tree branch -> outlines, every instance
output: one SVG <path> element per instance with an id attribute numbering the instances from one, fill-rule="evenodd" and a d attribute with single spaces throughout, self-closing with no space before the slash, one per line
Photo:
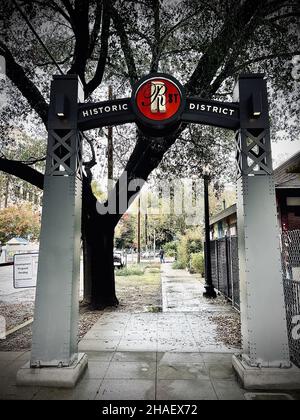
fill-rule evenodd
<path id="1" fill-rule="evenodd" d="M 27 100 L 31 107 L 35 110 L 42 120 L 46 127 L 47 126 L 48 118 L 48 105 L 45 100 L 41 93 L 32 81 L 29 79 L 24 70 L 15 60 L 13 56 L 5 44 L 0 40 L 0 53 L 5 57 L 6 63 L 7 76 L 18 89 Z"/>
<path id="2" fill-rule="evenodd" d="M 90 39 L 89 54 L 89 58 L 92 55 L 95 47 L 100 30 L 102 17 L 103 4 L 103 0 L 97 2 L 95 13 L 95 20 L 93 28 L 91 34 Z"/>
<path id="3" fill-rule="evenodd" d="M 152 10 L 153 8 L 154 20 L 154 42 L 152 45 L 152 60 L 150 68 L 150 72 L 153 73 L 158 71 L 159 64 L 161 53 L 161 37 L 160 16 L 160 5 L 159 0 L 151 0 Z"/>
<path id="4" fill-rule="evenodd" d="M 34 3 L 38 5 L 38 6 L 47 7 L 48 7 L 54 11 L 59 13 L 66 21 L 72 24 L 70 17 L 63 9 L 63 8 L 58 5 L 54 0 L 50 1 L 46 1 L 32 0 L 27 0 L 22 2 L 24 3 L 22 4 L 30 4 Z"/>
<path id="5" fill-rule="evenodd" d="M 74 21 L 73 25 L 75 37 L 74 60 L 73 64 L 67 74 L 78 74 L 84 86 L 85 84 L 85 73 L 86 65 L 88 57 L 90 40 L 89 27 L 89 0 L 75 0 L 75 8 L 73 11 L 73 19 Z"/>
<path id="6" fill-rule="evenodd" d="M 112 6 L 111 10 L 113 22 L 120 39 L 122 48 L 124 55 L 127 67 L 131 85 L 132 87 L 138 80 L 138 76 L 135 62 L 133 53 L 125 28 L 124 23 L 122 18 L 116 9 Z"/>
<path id="7" fill-rule="evenodd" d="M 83 165 L 85 168 L 89 182 L 92 182 L 92 178 L 93 178 L 91 169 L 97 164 L 96 158 L 96 154 L 93 142 L 88 136 L 84 135 L 83 136 L 84 138 L 87 142 L 91 150 L 92 156 L 91 160 L 86 162 L 83 162 Z"/>
<path id="8" fill-rule="evenodd" d="M 103 19 L 101 37 L 101 49 L 100 53 L 97 67 L 93 78 L 87 85 L 85 89 L 85 96 L 87 97 L 101 84 L 103 77 L 107 60 L 108 53 L 108 49 L 109 31 L 111 18 L 110 13 L 109 0 L 104 0 L 103 11 Z"/>
<path id="9" fill-rule="evenodd" d="M 222 28 L 216 38 L 211 42 L 206 51 L 200 60 L 195 70 L 186 86 L 187 91 L 189 95 L 194 95 L 196 94 L 206 96 L 209 86 L 215 75 L 226 59 L 229 52 L 241 37 L 241 34 L 244 34 L 250 24 L 254 25 L 254 17 L 259 14 L 264 3 L 262 0 L 247 0 L 242 3 L 238 2 L 233 9 L 231 15 L 227 17 Z"/>
<path id="10" fill-rule="evenodd" d="M 0 170 L 6 173 L 17 177 L 39 188 L 39 189 L 43 189 L 44 175 L 36 170 L 25 164 L 17 161 L 0 158 Z"/>
<path id="11" fill-rule="evenodd" d="M 74 21 L 75 17 L 75 12 L 70 1 L 68 0 L 61 0 L 61 1 L 65 7 L 67 11 L 69 14 L 71 21 Z"/>

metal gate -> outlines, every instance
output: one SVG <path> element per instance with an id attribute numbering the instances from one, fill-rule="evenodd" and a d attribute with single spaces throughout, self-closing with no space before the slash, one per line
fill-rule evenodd
<path id="1" fill-rule="evenodd" d="M 238 254 L 237 237 L 236 236 L 223 238 L 217 240 L 211 241 L 211 252 L 212 274 L 213 284 L 215 288 L 225 296 L 232 301 L 234 307 L 238 309 L 240 308 L 239 281 L 238 258 Z"/>
<path id="2" fill-rule="evenodd" d="M 296 335 L 300 333 L 300 234 L 300 230 L 286 232 L 282 234 L 281 239 L 282 268 L 288 331 L 291 359 L 296 365 L 300 367 L 300 338 Z M 214 288 L 231 300 L 234 307 L 239 310 L 240 306 L 239 271 L 238 260 L 238 244 L 237 237 L 230 237 L 211 241 L 211 252 L 212 274 Z"/>

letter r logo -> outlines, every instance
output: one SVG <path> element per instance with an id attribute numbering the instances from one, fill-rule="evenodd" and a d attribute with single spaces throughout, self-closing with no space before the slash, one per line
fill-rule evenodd
<path id="1" fill-rule="evenodd" d="M 166 113 L 166 87 L 164 83 L 159 81 L 153 81 L 151 84 L 151 96 L 152 100 L 151 105 L 151 112 L 154 113 Z"/>

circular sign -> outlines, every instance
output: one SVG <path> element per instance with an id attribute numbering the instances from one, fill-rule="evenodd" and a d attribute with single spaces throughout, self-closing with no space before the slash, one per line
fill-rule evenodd
<path id="1" fill-rule="evenodd" d="M 139 110 L 147 119 L 158 121 L 164 121 L 174 116 L 180 108 L 182 99 L 180 90 L 174 83 L 169 80 L 158 78 L 154 78 L 144 83 L 139 89 L 136 95 L 136 103 Z"/>
<path id="2" fill-rule="evenodd" d="M 171 132 L 172 128 L 175 130 L 175 125 L 180 122 L 180 118 L 185 106 L 185 98 L 184 89 L 177 80 L 170 76 L 160 73 L 153 74 L 142 79 L 136 86 L 133 93 L 132 100 L 133 109 L 137 117 L 140 128 L 147 134 L 153 135 L 156 131 L 158 135 L 163 135 L 165 131 Z"/>

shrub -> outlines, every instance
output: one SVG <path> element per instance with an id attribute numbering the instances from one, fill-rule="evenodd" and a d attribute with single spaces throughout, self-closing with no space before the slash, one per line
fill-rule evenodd
<path id="1" fill-rule="evenodd" d="M 205 268 L 204 255 L 201 253 L 195 253 L 191 255 L 191 262 L 190 266 L 191 272 L 196 273 L 204 274 Z"/>
<path id="2" fill-rule="evenodd" d="M 181 267 L 185 268 L 190 267 L 191 255 L 197 253 L 203 249 L 202 244 L 202 239 L 200 233 L 196 231 L 188 231 L 185 235 L 181 236 L 180 240 L 177 246 L 177 260 L 180 264 Z"/>
<path id="3" fill-rule="evenodd" d="M 164 245 L 163 248 L 165 252 L 166 256 L 171 257 L 175 257 L 177 253 L 177 242 L 173 241 L 174 242 L 169 242 Z"/>
<path id="4" fill-rule="evenodd" d="M 186 267 L 183 263 L 179 261 L 175 261 L 172 266 L 173 269 L 185 269 Z"/>

